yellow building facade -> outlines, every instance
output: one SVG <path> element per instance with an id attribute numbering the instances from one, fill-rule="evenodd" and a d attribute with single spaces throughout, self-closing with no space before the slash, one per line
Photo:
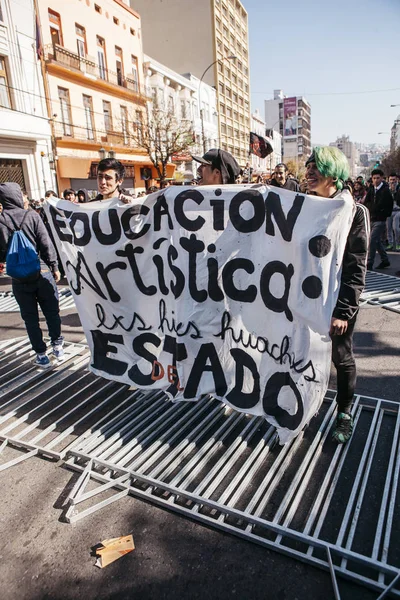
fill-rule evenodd
<path id="1" fill-rule="evenodd" d="M 67 188 L 88 189 L 91 195 L 95 195 L 97 166 L 100 159 L 110 156 L 122 161 L 126 169 L 125 187 L 136 192 L 143 191 L 156 173 L 144 151 L 139 148 L 135 139 L 145 116 L 147 99 L 143 78 L 143 57 L 140 15 L 121 0 L 46 0 L 38 0 L 38 9 L 41 29 L 48 98 L 48 109 L 51 117 L 59 193 Z"/>

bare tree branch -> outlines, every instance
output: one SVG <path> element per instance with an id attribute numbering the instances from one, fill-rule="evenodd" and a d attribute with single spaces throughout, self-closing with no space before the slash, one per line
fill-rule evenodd
<path id="1" fill-rule="evenodd" d="M 145 117 L 141 123 L 135 122 L 135 126 L 133 132 L 129 135 L 136 147 L 143 149 L 147 153 L 159 176 L 160 180 L 160 188 L 165 186 L 167 166 L 171 159 L 172 155 L 186 152 L 194 143 L 194 129 L 193 124 L 189 119 L 181 120 L 178 119 L 171 108 L 158 105 L 154 106 L 147 106 Z"/>

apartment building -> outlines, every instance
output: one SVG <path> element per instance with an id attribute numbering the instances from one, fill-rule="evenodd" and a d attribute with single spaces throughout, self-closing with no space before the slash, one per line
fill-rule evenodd
<path id="1" fill-rule="evenodd" d="M 359 152 L 355 143 L 350 140 L 349 136 L 342 135 L 342 136 L 337 138 L 336 141 L 329 144 L 330 146 L 334 146 L 341 150 L 344 153 L 348 160 L 350 168 L 350 176 L 355 178 L 358 174 L 359 168 L 360 156 Z"/>
<path id="2" fill-rule="evenodd" d="M 39 14 L 48 84 L 49 105 L 56 148 L 57 172 L 60 192 L 69 187 L 76 189 L 85 188 L 95 193 L 98 161 L 102 158 L 112 156 L 122 161 L 126 169 L 125 187 L 132 190 L 141 191 L 149 184 L 149 168 L 155 178 L 156 173 L 144 151 L 139 148 L 135 139 L 145 117 L 147 98 L 143 77 L 143 57 L 140 15 L 121 0 L 45 0 L 38 0 Z"/>
<path id="3" fill-rule="evenodd" d="M 31 199 L 39 199 L 44 196 L 45 190 L 54 187 L 54 179 L 50 165 L 54 165 L 51 142 L 51 130 L 47 113 L 43 83 L 43 79 L 35 46 L 35 28 L 33 0 L 19 0 L 17 4 L 11 0 L 1 0 L 0 7 L 0 183 L 11 181 L 18 183 Z"/>
<path id="4" fill-rule="evenodd" d="M 265 100 L 265 117 L 266 127 L 270 129 L 278 129 L 282 137 L 282 153 L 284 162 L 290 160 L 300 163 L 307 159 L 311 152 L 311 106 L 303 96 L 293 97 L 286 97 L 281 90 L 275 90 L 273 99 L 269 100 Z"/>
<path id="5" fill-rule="evenodd" d="M 231 152 L 243 167 L 247 163 L 248 157 L 250 125 L 250 90 L 248 40 L 248 15 L 240 0 L 138 0 L 131 0 L 131 6 L 141 14 L 144 50 L 154 58 L 179 73 L 191 73 L 216 89 L 218 108 L 218 146 Z"/>
<path id="6" fill-rule="evenodd" d="M 218 136 L 216 93 L 212 87 L 202 82 L 200 98 L 199 79 L 189 73 L 181 75 L 149 56 L 144 55 L 144 70 L 145 84 L 152 98 L 149 103 L 150 115 L 155 106 L 176 115 L 179 129 L 179 122 L 183 129 L 192 127 L 194 138 L 194 144 L 185 152 L 171 156 L 171 162 L 177 167 L 173 180 L 184 183 L 190 182 L 196 175 L 198 163 L 192 161 L 191 154 L 198 155 L 203 155 L 203 146 L 207 149 L 216 147 Z"/>

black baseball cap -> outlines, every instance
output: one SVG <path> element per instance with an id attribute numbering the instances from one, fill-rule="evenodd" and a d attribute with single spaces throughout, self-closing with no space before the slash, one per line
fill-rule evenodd
<path id="1" fill-rule="evenodd" d="M 192 156 L 192 159 L 203 164 L 210 165 L 215 169 L 221 170 L 223 184 L 233 184 L 240 173 L 240 167 L 235 158 L 227 151 L 219 149 L 210 149 L 202 157 Z"/>

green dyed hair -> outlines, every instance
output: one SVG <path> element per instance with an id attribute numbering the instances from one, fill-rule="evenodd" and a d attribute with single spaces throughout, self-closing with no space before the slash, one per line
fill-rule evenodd
<path id="1" fill-rule="evenodd" d="M 325 177 L 331 177 L 338 180 L 334 182 L 337 190 L 342 190 L 344 186 L 344 182 L 349 178 L 350 170 L 348 161 L 344 153 L 334 146 L 318 146 L 314 148 L 313 154 L 318 171 Z"/>

